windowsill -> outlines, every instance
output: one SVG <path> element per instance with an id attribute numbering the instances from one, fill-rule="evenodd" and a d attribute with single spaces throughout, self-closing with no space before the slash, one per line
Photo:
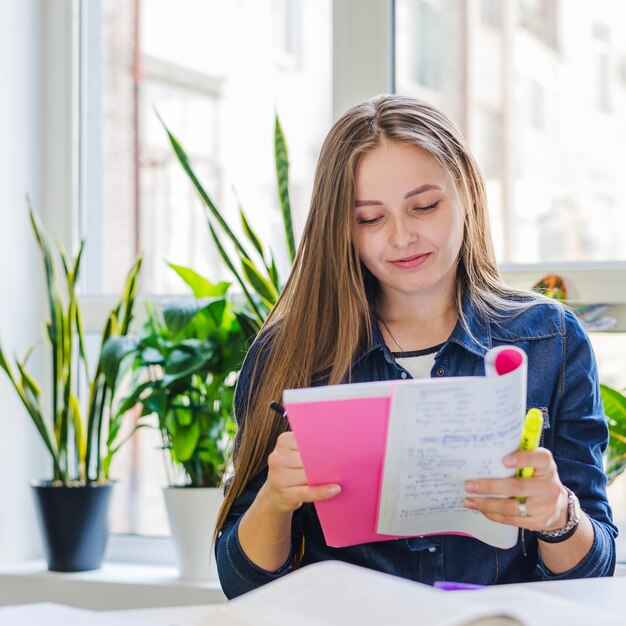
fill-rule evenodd
<path id="1" fill-rule="evenodd" d="M 201 583 L 188 582 L 179 580 L 176 567 L 107 562 L 98 570 L 74 573 L 49 572 L 43 561 L 32 561 L 19 565 L 0 569 L 0 605 L 40 602 L 53 602 L 95 610 L 110 610 L 223 603 L 226 599 L 217 580 Z"/>

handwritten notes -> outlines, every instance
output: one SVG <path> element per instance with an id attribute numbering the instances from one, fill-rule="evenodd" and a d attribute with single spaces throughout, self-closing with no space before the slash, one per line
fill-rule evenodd
<path id="1" fill-rule="evenodd" d="M 502 465 L 502 457 L 519 447 L 526 397 L 526 365 L 525 358 L 520 367 L 505 375 L 480 377 L 424 381 L 420 380 L 396 386 L 393 390 L 380 495 L 377 533 L 394 535 L 409 535 L 439 533 L 469 534 L 497 547 L 506 548 L 513 546 L 517 538 L 517 528 L 490 521 L 479 513 L 463 507 L 464 481 L 473 478 L 510 476 L 514 473 Z"/>

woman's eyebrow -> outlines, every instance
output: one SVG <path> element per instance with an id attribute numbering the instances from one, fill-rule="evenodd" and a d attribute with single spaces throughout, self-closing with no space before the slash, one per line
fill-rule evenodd
<path id="1" fill-rule="evenodd" d="M 439 185 L 431 184 L 425 184 L 405 194 L 405 199 L 418 195 L 427 191 L 434 190 L 443 190 Z M 384 204 L 380 201 L 374 200 L 355 200 L 355 208 L 368 205 L 380 205 Z"/>
<path id="2" fill-rule="evenodd" d="M 439 185 L 431 184 L 425 184 L 409 192 L 405 196 L 405 200 L 411 197 L 422 193 L 427 191 L 434 190 L 443 190 Z"/>

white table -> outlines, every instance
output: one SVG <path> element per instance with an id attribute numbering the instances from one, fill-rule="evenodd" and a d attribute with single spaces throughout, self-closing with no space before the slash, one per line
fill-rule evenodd
<path id="1" fill-rule="evenodd" d="M 596 609 L 604 609 L 620 614 L 624 614 L 624 621 L 626 625 L 626 576 L 618 576 L 610 578 L 582 579 L 565 581 L 551 581 L 499 586 L 502 593 L 508 588 L 516 588 L 520 586 L 525 586 L 544 593 L 584 604 Z M 196 606 L 172 607 L 160 609 L 143 609 L 111 612 L 141 619 L 149 623 L 160 624 L 166 624 L 170 626 L 186 626 L 211 614 L 218 609 L 220 605 L 200 605 Z M 477 593 L 475 592 L 450 592 L 454 593 Z"/>

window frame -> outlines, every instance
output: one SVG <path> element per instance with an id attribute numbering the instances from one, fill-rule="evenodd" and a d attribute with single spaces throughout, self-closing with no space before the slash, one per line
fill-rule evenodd
<path id="1" fill-rule="evenodd" d="M 95 132 L 89 112 L 90 103 L 97 100 L 97 94 L 80 94 L 80 76 L 93 69 L 90 65 L 98 55 L 92 50 L 80 49 L 80 30 L 86 15 L 92 19 L 98 14 L 99 0 L 57 0 L 57 18 L 49 23 L 47 30 L 51 41 L 59 40 L 70 31 L 72 44 L 58 47 L 54 53 L 46 56 L 44 71 L 48 94 L 65 120 L 70 112 L 72 119 L 59 126 L 57 114 L 47 113 L 44 122 L 46 137 L 54 139 L 55 150 L 48 149 L 44 155 L 44 172 L 58 172 L 58 166 L 50 169 L 50 162 L 60 153 L 70 155 L 61 186 L 58 176 L 49 174 L 47 188 L 57 190 L 47 212 L 47 220 L 54 225 L 68 249 L 75 249 L 80 237 L 77 226 L 79 211 L 86 201 L 90 171 L 85 169 L 85 156 L 91 145 L 89 132 Z M 335 118 L 350 106 L 376 93 L 394 92 L 394 34 L 395 1 L 391 0 L 333 0 L 333 114 Z M 561 273 L 571 288 L 577 302 L 583 303 L 604 302 L 626 304 L 626 262 L 610 263 L 574 263 L 521 265 L 503 264 L 501 268 L 505 280 L 513 286 L 527 288 L 547 273 Z M 128 535 L 110 538 L 108 558 L 133 562 L 168 564 L 173 562 L 171 540 Z M 106 313 L 114 303 L 115 297 L 82 297 L 86 332 L 99 330 Z M 71 75 L 72 81 L 56 81 L 59 75 Z"/>

